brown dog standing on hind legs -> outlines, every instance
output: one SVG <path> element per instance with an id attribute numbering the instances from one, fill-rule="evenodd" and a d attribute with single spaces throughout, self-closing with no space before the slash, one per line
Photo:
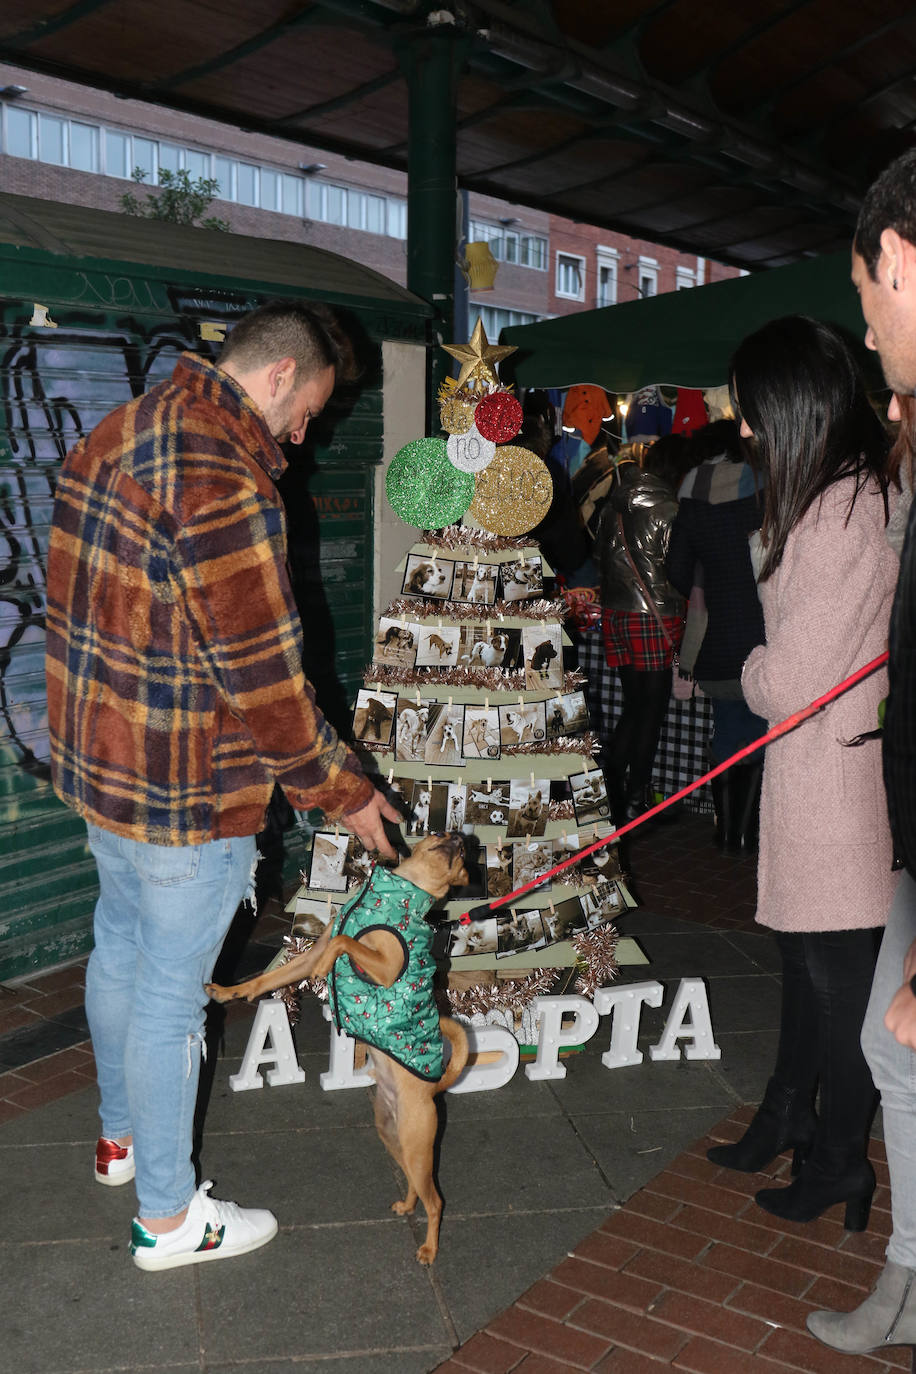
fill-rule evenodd
<path id="1" fill-rule="evenodd" d="M 435 967 L 431 952 L 433 929 L 423 918 L 433 901 L 445 896 L 450 887 L 468 882 L 463 839 L 457 834 L 425 836 L 394 871 L 376 865 L 365 887 L 342 907 L 334 921 L 309 949 L 255 978 L 230 988 L 209 984 L 206 991 L 217 1001 L 254 1000 L 262 994 L 309 978 L 327 977 L 331 1008 L 337 1028 L 367 1044 L 376 1082 L 375 1121 L 380 1138 L 407 1178 L 407 1198 L 392 1205 L 400 1216 L 413 1210 L 419 1196 L 428 1214 L 427 1235 L 416 1256 L 422 1264 L 432 1264 L 437 1252 L 442 1201 L 433 1177 L 433 1151 L 438 1119 L 433 1098 L 456 1082 L 468 1060 L 468 1039 L 460 1023 L 438 1014 L 431 988 Z M 451 1044 L 449 1064 L 444 1065 L 443 1038 Z M 479 1055 L 477 1063 L 500 1057 Z"/>

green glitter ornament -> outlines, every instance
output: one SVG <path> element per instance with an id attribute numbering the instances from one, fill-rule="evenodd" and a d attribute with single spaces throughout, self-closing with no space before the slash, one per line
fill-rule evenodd
<path id="1" fill-rule="evenodd" d="M 446 443 L 441 437 L 427 437 L 411 441 L 402 447 L 393 458 L 386 474 L 386 493 L 391 507 L 404 522 L 422 529 L 441 529 L 459 520 L 467 510 L 474 497 L 475 487 L 474 475 L 457 470 L 449 461 Z"/>

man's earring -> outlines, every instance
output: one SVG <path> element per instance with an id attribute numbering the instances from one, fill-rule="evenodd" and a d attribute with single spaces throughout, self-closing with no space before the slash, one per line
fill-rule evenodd
<path id="1" fill-rule="evenodd" d="M 896 292 L 898 289 L 898 280 L 895 276 L 892 279 L 892 289 Z"/>

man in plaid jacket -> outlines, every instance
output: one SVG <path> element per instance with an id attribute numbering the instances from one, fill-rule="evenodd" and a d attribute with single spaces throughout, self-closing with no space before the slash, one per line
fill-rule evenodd
<path id="1" fill-rule="evenodd" d="M 48 557 L 47 686 L 53 780 L 59 796 L 85 819 L 101 883 L 85 997 L 100 1085 L 102 1134 L 96 1149 L 95 1177 L 109 1186 L 136 1178 L 138 1205 L 130 1250 L 141 1269 L 161 1269 L 245 1252 L 270 1241 L 278 1226 L 271 1213 L 209 1199 L 207 1183 L 197 1191 L 190 1157 L 208 980 L 235 910 L 252 886 L 256 840 L 276 781 L 297 810 L 319 808 L 383 854 L 393 858 L 381 821 L 399 816 L 365 776 L 356 757 L 321 715 L 301 667 L 302 633 L 287 573 L 285 513 L 274 483 L 287 466 L 278 442 L 300 442 L 350 364 L 349 346 L 331 312 L 299 303 L 274 302 L 239 320 L 228 337 L 217 366 L 189 352 L 181 357 L 171 378 L 114 412 L 67 455 L 58 482 Z"/>

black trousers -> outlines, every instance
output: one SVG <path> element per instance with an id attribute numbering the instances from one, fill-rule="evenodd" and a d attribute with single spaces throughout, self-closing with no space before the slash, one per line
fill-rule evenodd
<path id="1" fill-rule="evenodd" d="M 623 695 L 623 705 L 607 749 L 606 758 L 618 791 L 633 798 L 649 784 L 659 738 L 670 698 L 672 683 L 672 668 L 640 672 L 628 664 L 617 668 Z"/>
<path id="2" fill-rule="evenodd" d="M 780 1033 L 774 1078 L 781 1084 L 799 1089 L 813 1100 L 816 1089 L 820 1095 L 815 1152 L 836 1150 L 850 1158 L 864 1157 L 870 1125 L 877 1103 L 877 1094 L 860 1045 L 860 1037 L 882 934 L 882 927 L 851 930 L 795 933 L 775 931 L 783 967 Z"/>

